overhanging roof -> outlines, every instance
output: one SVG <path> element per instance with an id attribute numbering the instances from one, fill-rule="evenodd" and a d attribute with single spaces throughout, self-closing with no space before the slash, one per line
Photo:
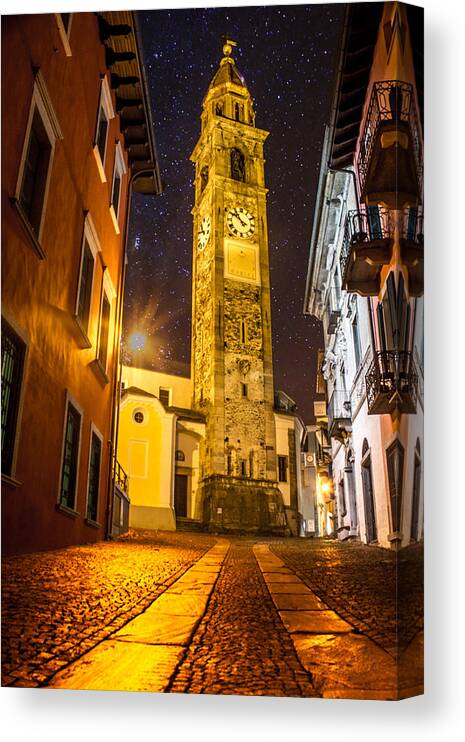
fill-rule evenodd
<path id="1" fill-rule="evenodd" d="M 111 88 L 115 91 L 116 101 L 116 111 L 120 117 L 120 123 L 128 156 L 130 170 L 132 177 L 132 191 L 156 196 L 162 191 L 155 141 L 150 99 L 143 63 L 141 41 L 138 29 L 136 12 L 128 11 L 98 12 L 100 37 L 106 51 L 106 63 L 110 73 Z"/>
<path id="2" fill-rule="evenodd" d="M 332 132 L 332 142 L 330 150 L 329 166 L 336 169 L 349 167 L 352 165 L 370 74 L 375 46 L 384 5 L 381 1 L 371 3 L 355 3 L 347 5 L 340 60 L 336 82 L 331 126 Z"/>

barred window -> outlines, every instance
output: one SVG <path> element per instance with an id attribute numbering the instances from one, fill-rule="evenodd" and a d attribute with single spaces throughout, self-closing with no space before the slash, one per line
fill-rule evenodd
<path id="1" fill-rule="evenodd" d="M 1 449 L 2 453 L 2 472 L 8 475 L 12 474 L 13 457 L 16 437 L 20 395 L 22 382 L 26 345 L 2 317 L 2 373 L 1 377 L 2 387 L 1 393 L 2 409 Z"/>
<path id="2" fill-rule="evenodd" d="M 66 419 L 61 481 L 60 494 L 60 504 L 61 504 L 73 510 L 75 506 L 77 479 L 80 436 L 81 430 L 81 415 L 74 405 L 68 400 Z"/>
<path id="3" fill-rule="evenodd" d="M 98 517 L 98 507 L 100 476 L 100 472 L 102 445 L 101 440 L 94 431 L 92 431 L 89 464 L 88 489 L 87 512 L 87 518 L 92 521 L 96 522 Z"/>

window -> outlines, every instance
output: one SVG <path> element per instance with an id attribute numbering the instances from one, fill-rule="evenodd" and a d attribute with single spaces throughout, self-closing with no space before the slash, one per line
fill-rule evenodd
<path id="1" fill-rule="evenodd" d="M 242 477 L 245 477 L 247 475 L 246 468 L 246 460 L 242 459 L 240 461 L 240 473 Z"/>
<path id="2" fill-rule="evenodd" d="M 241 182 L 245 182 L 245 160 L 244 156 L 240 150 L 236 148 L 231 149 L 231 178 Z"/>
<path id="3" fill-rule="evenodd" d="M 177 450 L 175 455 L 176 461 L 185 461 L 185 455 L 183 451 L 181 450 Z"/>
<path id="4" fill-rule="evenodd" d="M 248 396 L 248 385 L 245 383 L 241 383 L 241 387 L 242 395 L 243 398 L 247 398 Z"/>
<path id="5" fill-rule="evenodd" d="M 97 122 L 96 126 L 94 142 L 94 153 L 102 182 L 106 182 L 105 166 L 107 150 L 108 134 L 110 121 L 115 115 L 112 104 L 111 95 L 106 76 L 101 79 L 101 87 L 98 108 Z"/>
<path id="6" fill-rule="evenodd" d="M 241 344 L 246 344 L 248 339 L 247 334 L 247 324 L 245 320 L 241 320 L 240 325 L 240 340 Z"/>
<path id="7" fill-rule="evenodd" d="M 96 523 L 98 518 L 98 507 L 100 480 L 101 459 L 102 449 L 102 438 L 97 433 L 95 429 L 92 429 L 91 436 L 88 479 L 87 510 L 87 519 Z"/>
<path id="8" fill-rule="evenodd" d="M 39 257 L 43 258 L 45 255 L 40 244 L 46 206 L 51 169 L 56 140 L 63 137 L 48 94 L 43 77 L 39 70 L 35 77 L 32 102 L 28 122 L 15 194 L 15 204 L 24 226 Z"/>
<path id="9" fill-rule="evenodd" d="M 97 253 L 101 250 L 91 218 L 87 213 L 84 225 L 84 230 L 82 246 L 79 280 L 75 311 L 75 319 L 82 334 L 83 347 L 91 347 L 91 343 L 89 339 L 90 315 L 94 277 L 94 270 Z"/>
<path id="10" fill-rule="evenodd" d="M 138 424 L 142 424 L 144 421 L 144 413 L 140 410 L 136 410 L 133 415 L 133 420 Z"/>
<path id="11" fill-rule="evenodd" d="M 383 234 L 382 225 L 380 215 L 379 207 L 376 205 L 368 205 L 367 210 L 368 220 L 370 232 L 370 236 L 372 240 L 383 239 Z"/>
<path id="12" fill-rule="evenodd" d="M 2 349 L 1 402 L 2 406 L 1 415 L 1 440 L 2 462 L 2 473 L 8 475 L 12 474 L 15 445 L 17 434 L 20 398 L 26 349 L 26 345 L 6 321 L 2 317 Z"/>
<path id="13" fill-rule="evenodd" d="M 169 406 L 170 404 L 170 390 L 165 388 L 160 387 L 159 390 L 159 401 L 165 406 Z"/>
<path id="14" fill-rule="evenodd" d="M 278 456 L 278 476 L 279 482 L 287 482 L 288 456 Z"/>
<path id="15" fill-rule="evenodd" d="M 112 302 L 116 295 L 109 274 L 108 269 L 105 269 L 103 276 L 100 307 L 99 326 L 97 352 L 96 360 L 97 365 L 104 377 L 105 382 L 108 382 L 107 374 L 108 364 L 108 351 L 110 335 L 111 313 Z"/>
<path id="16" fill-rule="evenodd" d="M 74 510 L 76 497 L 81 429 L 81 414 L 77 407 L 68 398 L 66 411 L 61 478 L 59 504 L 67 508 Z"/>
<path id="17" fill-rule="evenodd" d="M 108 344 L 110 315 L 110 302 L 105 292 L 104 291 L 102 298 L 100 321 L 100 330 L 98 352 L 98 360 L 106 374 L 107 366 Z"/>
<path id="18" fill-rule="evenodd" d="M 203 166 L 200 172 L 201 190 L 201 192 L 203 192 L 208 182 L 209 172 L 209 170 L 208 165 L 204 165 L 206 166 Z"/>
<path id="19" fill-rule="evenodd" d="M 126 171 L 121 145 L 118 141 L 115 152 L 115 158 L 111 196 L 111 202 L 110 209 L 116 232 L 120 233 L 119 224 L 121 201 L 121 193 L 122 179 Z"/>
<path id="20" fill-rule="evenodd" d="M 352 324 L 352 330 L 354 350 L 356 371 L 359 368 L 361 360 L 361 348 L 359 332 L 357 317 L 355 314 Z"/>
<path id="21" fill-rule="evenodd" d="M 401 517 L 402 495 L 404 449 L 399 441 L 395 440 L 386 452 L 389 486 L 389 492 L 391 507 L 391 516 L 393 533 L 398 533 L 401 529 Z"/>
<path id="22" fill-rule="evenodd" d="M 34 113 L 30 131 L 20 193 L 20 205 L 36 235 L 38 235 L 41 221 L 45 185 L 52 151 L 52 147 L 39 113 L 37 108 Z"/>
<path id="23" fill-rule="evenodd" d="M 83 328 L 86 332 L 88 327 L 90 307 L 92 284 L 94 263 L 93 254 L 86 239 L 83 248 L 79 293 L 78 298 L 78 307 L 77 316 L 80 321 Z"/>

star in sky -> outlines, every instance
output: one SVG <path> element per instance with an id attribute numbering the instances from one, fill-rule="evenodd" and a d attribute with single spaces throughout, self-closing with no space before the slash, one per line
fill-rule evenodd
<path id="1" fill-rule="evenodd" d="M 163 189 L 163 194 L 154 200 L 137 194 L 133 198 L 128 254 L 129 262 L 125 296 L 123 361 L 135 362 L 126 339 L 135 331 L 148 338 L 136 361 L 146 367 L 188 376 L 190 367 L 190 349 L 193 179 L 194 169 L 189 157 L 199 136 L 202 101 L 221 58 L 222 38 L 227 33 L 239 43 L 233 55 L 253 98 L 257 126 L 271 132 L 265 144 L 272 310 L 274 380 L 276 389 L 282 389 L 294 399 L 305 422 L 312 422 L 317 352 L 323 344 L 321 325 L 315 318 L 302 315 L 310 237 L 324 131 L 329 112 L 344 11 L 343 4 L 313 5 L 163 10 L 139 13 L 147 77 L 151 95 Z"/>

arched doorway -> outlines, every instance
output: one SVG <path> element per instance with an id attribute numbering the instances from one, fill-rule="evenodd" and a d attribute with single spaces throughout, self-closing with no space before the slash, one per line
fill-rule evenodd
<path id="1" fill-rule="evenodd" d="M 377 540 L 377 535 L 376 516 L 374 500 L 373 482 L 371 460 L 370 449 L 367 441 L 365 438 L 362 448 L 362 460 L 361 469 L 363 493 L 365 517 L 366 537 L 367 544 Z"/>
<path id="2" fill-rule="evenodd" d="M 416 541 L 419 540 L 419 519 L 420 503 L 421 481 L 421 451 L 419 438 L 418 440 L 417 438 L 414 455 L 414 468 L 413 479 L 412 502 L 411 529 L 411 539 Z"/>

